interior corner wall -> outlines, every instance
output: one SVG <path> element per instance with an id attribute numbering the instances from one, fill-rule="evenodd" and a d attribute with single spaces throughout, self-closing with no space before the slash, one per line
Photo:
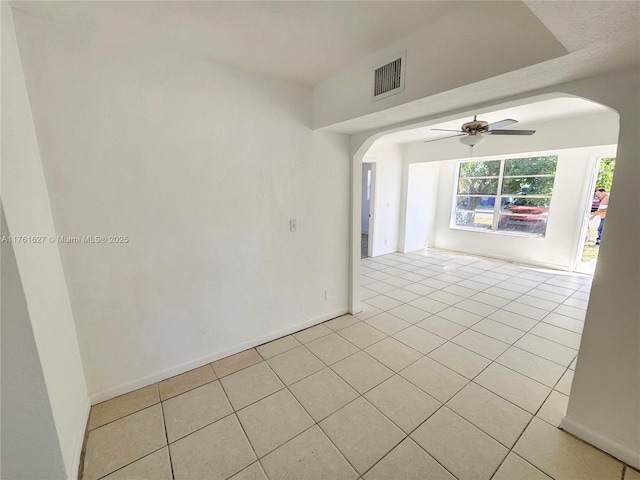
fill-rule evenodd
<path id="1" fill-rule="evenodd" d="M 56 235 L 27 92 L 15 34 L 11 7 L 4 0 L 1 4 L 2 12 L 2 70 L 1 74 L 2 140 L 2 199 L 8 227 L 12 235 L 22 238 L 12 244 L 22 289 L 14 284 L 18 279 L 14 272 L 3 287 L 23 292 L 27 311 L 18 305 L 13 305 L 17 310 L 8 310 L 21 318 L 3 319 L 3 329 L 5 321 L 30 321 L 30 325 L 19 325 L 19 332 L 26 348 L 30 348 L 28 334 L 31 329 L 46 390 L 41 389 L 41 380 L 31 354 L 31 375 L 25 375 L 23 381 L 31 384 L 38 394 L 46 394 L 47 399 L 40 399 L 40 407 L 49 403 L 55 427 L 55 439 L 51 436 L 50 426 L 45 422 L 40 426 L 38 416 L 22 418 L 23 428 L 34 435 L 42 429 L 42 441 L 38 443 L 45 449 L 41 458 L 33 460 L 35 465 L 23 465 L 27 471 L 46 469 L 47 465 L 37 463 L 51 461 L 52 475 L 59 471 L 56 458 L 61 452 L 65 477 L 76 477 L 89 408 L 89 403 L 74 321 L 58 247 L 55 242 L 48 241 Z M 2 442 L 12 441 L 3 435 Z"/>
<path id="2" fill-rule="evenodd" d="M 373 235 L 372 256 L 378 256 L 399 251 L 399 237 L 402 182 L 402 147 L 396 144 L 387 144 L 379 142 L 373 145 L 365 155 L 363 161 L 375 163 L 374 190 Z"/>
<path id="3" fill-rule="evenodd" d="M 87 27 L 71 30 L 55 20 L 23 14 L 16 16 L 16 27 L 56 228 L 59 235 L 72 238 L 111 236 L 114 243 L 68 243 L 60 245 L 91 399 L 94 404 L 348 312 L 350 201 L 350 147 L 348 136 L 311 130 L 311 89 L 207 61 L 174 54 Z M 296 231 L 290 231 L 290 219 L 297 222 Z"/>
<path id="4" fill-rule="evenodd" d="M 0 432 L 1 450 L 0 477 L 6 479 L 66 479 L 66 471 L 39 356 L 35 341 L 12 243 L 2 242 L 1 247 L 0 314 L 2 318 L 0 333 L 0 385 Z M 12 233 L 8 230 L 3 207 L 1 235 L 8 238 Z"/>

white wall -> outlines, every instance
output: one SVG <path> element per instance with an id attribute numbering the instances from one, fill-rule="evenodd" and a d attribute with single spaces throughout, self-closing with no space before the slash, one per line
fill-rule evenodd
<path id="1" fill-rule="evenodd" d="M 402 156 L 402 148 L 398 145 L 379 142 L 368 151 L 363 161 L 370 161 L 375 162 L 374 189 L 373 234 L 373 240 L 371 256 L 377 256 L 399 251 L 399 222 L 401 202 Z"/>
<path id="2" fill-rule="evenodd" d="M 440 162 L 431 162 L 429 163 L 419 163 L 407 165 L 408 169 L 407 200 L 404 227 L 404 253 L 423 249 L 431 245 L 435 231 L 435 220 L 439 194 Z"/>
<path id="3" fill-rule="evenodd" d="M 0 309 L 2 316 L 0 335 L 0 360 L 2 367 L 0 371 L 0 400 L 1 450 L 0 477 L 7 480 L 20 479 L 63 479 L 67 477 L 50 402 L 23 290 L 12 244 L 3 242 L 1 246 L 1 280 Z M 2 236 L 10 236 L 3 212 L 2 213 Z"/>
<path id="4" fill-rule="evenodd" d="M 78 345 L 75 326 L 58 247 L 55 243 L 17 243 L 13 246 L 34 340 L 36 345 L 55 426 L 57 445 L 52 441 L 44 446 L 41 459 L 44 463 L 61 452 L 66 475 L 70 478 L 76 477 L 89 406 L 87 391 Z M 2 194 L 8 228 L 12 235 L 35 235 L 48 237 L 56 234 L 42 165 L 17 45 L 11 9 L 6 2 L 1 2 L 2 16 L 2 75 L 1 79 L 2 131 Z M 25 430 L 38 431 L 42 428 L 44 437 L 50 433 L 46 424 L 39 425 L 37 417 L 22 418 Z M 38 465 L 26 465 L 29 471 L 37 471 Z M 21 341 L 28 341 L 28 337 L 21 336 Z M 3 436 L 2 442 L 12 442 Z M 29 329 L 23 325 L 23 332 Z"/>
<path id="5" fill-rule="evenodd" d="M 311 90 L 190 58 L 179 58 L 119 41 L 100 40 L 91 30 L 68 31 L 65 26 L 20 14 L 15 20 L 57 230 L 60 235 L 127 235 L 128 244 L 60 246 L 90 392 L 94 403 L 346 312 L 348 285 L 349 145 L 346 136 L 311 131 Z M 297 219 L 297 233 L 289 232 L 289 219 Z"/>

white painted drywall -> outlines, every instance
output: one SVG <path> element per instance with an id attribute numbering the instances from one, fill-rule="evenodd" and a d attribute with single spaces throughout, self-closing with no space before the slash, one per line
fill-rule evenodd
<path id="1" fill-rule="evenodd" d="M 2 76 L 1 80 L 2 130 L 2 195 L 8 227 L 12 235 L 45 236 L 45 243 L 15 243 L 14 250 L 27 308 L 55 425 L 58 444 L 47 444 L 48 452 L 43 452 L 42 461 L 61 452 L 66 475 L 70 478 L 76 477 L 86 422 L 89 411 L 89 403 L 74 321 L 58 247 L 55 243 L 49 243 L 48 238 L 56 235 L 47 189 L 16 40 L 11 8 L 6 2 L 1 2 L 2 14 Z M 25 429 L 38 431 L 38 418 L 23 418 Z M 42 424 L 43 435 L 47 435 L 47 424 Z"/>
<path id="2" fill-rule="evenodd" d="M 128 243 L 60 246 L 90 392 L 94 402 L 137 388 L 346 312 L 349 262 L 349 142 L 345 136 L 310 130 L 311 90 L 208 62 L 172 56 L 143 45 L 130 45 L 114 36 L 96 35 L 90 29 L 69 31 L 64 25 L 23 15 L 15 21 L 58 234 L 67 235 L 127 235 Z M 289 220 L 297 219 L 297 232 L 289 232 Z"/>
<path id="3" fill-rule="evenodd" d="M 399 221 L 401 198 L 402 161 L 402 149 L 399 145 L 377 142 L 369 151 L 364 161 L 375 161 L 374 207 L 373 218 L 373 242 L 371 254 L 373 257 L 399 251 Z"/>
<path id="4" fill-rule="evenodd" d="M 0 373 L 0 400 L 1 450 L 0 477 L 4 479 L 63 479 L 67 477 L 41 364 L 34 338 L 24 293 L 13 249 L 13 244 L 1 242 L 1 306 L 2 319 L 0 331 L 0 362 L 2 366 Z M 3 212 L 1 236 L 10 236 Z"/>
<path id="5" fill-rule="evenodd" d="M 431 162 L 429 163 L 420 163 L 408 164 L 408 175 L 406 217 L 404 232 L 404 251 L 409 252 L 423 249 L 430 246 L 430 240 L 433 236 L 435 228 L 435 218 L 437 204 L 440 173 L 440 162 Z"/>
<path id="6" fill-rule="evenodd" d="M 314 126 L 319 128 L 387 109 L 416 100 L 564 55 L 566 51 L 560 43 L 525 5 L 519 2 L 452 2 L 453 6 L 443 15 L 420 29 L 408 33 L 406 37 L 390 45 L 352 65 L 318 85 L 314 90 Z M 405 90 L 401 93 L 373 102 L 370 97 L 373 69 L 382 62 L 392 60 L 406 50 Z M 481 44 L 483 48 L 469 48 Z"/>

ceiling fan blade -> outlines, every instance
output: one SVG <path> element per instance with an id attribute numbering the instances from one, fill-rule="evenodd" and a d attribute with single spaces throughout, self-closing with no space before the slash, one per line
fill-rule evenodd
<path id="1" fill-rule="evenodd" d="M 442 131 L 457 132 L 462 134 L 461 130 L 443 129 L 435 128 L 430 129 L 433 131 Z"/>
<path id="2" fill-rule="evenodd" d="M 483 133 L 490 135 L 532 135 L 537 131 L 533 130 L 490 130 L 488 131 Z"/>
<path id="3" fill-rule="evenodd" d="M 513 119 L 506 119 L 499 121 L 489 124 L 487 128 L 490 130 L 499 129 L 513 124 L 518 123 L 518 121 Z"/>
<path id="4" fill-rule="evenodd" d="M 453 135 L 445 137 L 441 137 L 434 139 L 429 140 L 425 140 L 424 143 L 427 143 L 439 140 L 444 140 L 442 139 L 458 137 L 465 135 L 466 134 L 461 133 L 457 135 Z"/>

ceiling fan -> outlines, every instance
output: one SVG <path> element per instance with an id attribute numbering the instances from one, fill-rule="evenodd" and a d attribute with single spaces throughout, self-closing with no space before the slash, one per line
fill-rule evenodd
<path id="1" fill-rule="evenodd" d="M 475 115 L 473 121 L 465 123 L 461 126 L 461 130 L 455 130 L 434 128 L 430 130 L 456 132 L 459 134 L 446 137 L 425 141 L 425 143 L 438 140 L 460 136 L 460 142 L 468 146 L 472 147 L 484 141 L 486 135 L 533 135 L 536 130 L 505 130 L 501 128 L 517 123 L 517 120 L 511 119 L 506 119 L 489 124 L 487 121 L 477 120 Z"/>

